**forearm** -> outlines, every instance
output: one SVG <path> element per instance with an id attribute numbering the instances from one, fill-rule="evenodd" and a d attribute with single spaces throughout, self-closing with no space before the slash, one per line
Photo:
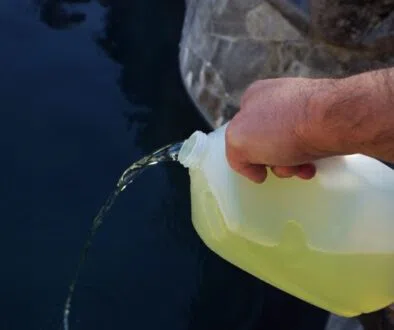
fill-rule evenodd
<path id="1" fill-rule="evenodd" d="M 308 126 L 310 137 L 316 147 L 328 150 L 333 154 L 342 154 L 361 153 L 390 162 L 394 162 L 394 68 L 390 68 L 361 74 L 342 79 L 332 79 L 322 80 L 317 89 L 310 98 L 310 105 L 307 111 Z"/>

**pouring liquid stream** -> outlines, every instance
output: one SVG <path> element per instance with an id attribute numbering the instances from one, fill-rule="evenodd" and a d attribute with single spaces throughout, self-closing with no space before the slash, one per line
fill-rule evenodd
<path id="1" fill-rule="evenodd" d="M 65 302 L 63 313 L 63 330 L 70 330 L 69 321 L 69 316 L 71 308 L 71 304 L 76 285 L 82 268 L 86 260 L 93 239 L 104 218 L 109 212 L 120 193 L 125 190 L 127 186 L 147 168 L 163 162 L 173 161 L 177 161 L 179 152 L 182 146 L 183 142 L 178 142 L 180 143 L 171 144 L 157 150 L 149 155 L 144 157 L 127 168 L 119 179 L 115 188 L 94 218 L 86 240 L 80 254 L 79 260 L 74 277 L 69 287 L 67 298 Z"/>

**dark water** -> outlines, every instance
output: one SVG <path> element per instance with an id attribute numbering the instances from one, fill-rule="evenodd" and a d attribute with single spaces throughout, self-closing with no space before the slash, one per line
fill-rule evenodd
<path id="1" fill-rule="evenodd" d="M 1 215 L 0 330 L 17 329 L 60 329 L 64 300 L 92 219 L 112 189 L 122 171 L 132 162 L 159 147 L 186 138 L 196 129 L 207 131 L 207 127 L 191 104 L 180 82 L 177 63 L 179 38 L 184 8 L 183 0 L 127 0 L 92 2 L 85 0 L 60 2 L 53 0 L 1 0 L 0 5 L 0 99 L 1 119 L 0 138 L 2 150 Z M 71 329 L 132 329 L 193 330 L 322 329 L 326 314 L 256 280 L 217 257 L 202 244 L 191 226 L 187 173 L 180 165 L 166 164 L 149 169 L 122 194 L 94 240 L 89 257 L 76 289 L 70 320 Z"/>
<path id="2" fill-rule="evenodd" d="M 99 210 L 97 214 L 93 219 L 91 226 L 83 247 L 81 250 L 78 264 L 73 278 L 70 284 L 63 312 L 63 330 L 69 330 L 70 327 L 69 316 L 71 310 L 75 288 L 78 283 L 80 274 L 82 269 L 85 265 L 93 241 L 99 229 L 106 217 L 108 217 L 119 195 L 141 175 L 143 174 L 145 170 L 153 166 L 161 165 L 165 162 L 177 162 L 180 151 L 183 145 L 183 142 L 179 142 L 164 146 L 145 156 L 130 165 L 121 175 L 115 187 Z"/>

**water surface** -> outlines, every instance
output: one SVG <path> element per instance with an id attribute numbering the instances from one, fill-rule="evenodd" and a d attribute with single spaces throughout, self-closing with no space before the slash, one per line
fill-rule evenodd
<path id="1" fill-rule="evenodd" d="M 0 5 L 0 63 L 1 67 L 0 90 L 2 165 L 2 179 L 0 187 L 2 223 L 0 238 L 2 261 L 0 295 L 0 329 L 57 329 L 61 323 L 64 300 L 92 219 L 112 189 L 122 171 L 135 160 L 163 145 L 184 139 L 196 129 L 207 131 L 207 127 L 192 105 L 182 86 L 178 72 L 178 44 L 184 9 L 184 1 L 126 0 L 93 2 L 86 0 L 1 0 Z M 107 329 L 218 330 L 293 329 L 322 328 L 326 314 L 256 280 L 217 257 L 202 244 L 191 226 L 188 173 L 179 165 L 168 164 L 149 169 L 122 194 L 96 236 L 76 290 L 71 315 L 71 329 Z"/>

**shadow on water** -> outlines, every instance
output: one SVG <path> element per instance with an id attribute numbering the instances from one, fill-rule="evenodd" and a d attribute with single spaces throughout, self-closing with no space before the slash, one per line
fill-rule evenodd
<path id="1" fill-rule="evenodd" d="M 182 85 L 178 68 L 178 46 L 183 19 L 184 1 L 104 0 L 97 2 L 86 0 L 34 0 L 41 24 L 36 26 L 36 18 L 13 8 L 24 1 L 7 0 L 0 5 L 0 20 L 8 14 L 10 32 L 0 34 L 6 49 L 0 56 L 0 62 L 7 65 L 0 80 L 3 93 L 4 121 L 1 132 L 13 145 L 4 149 L 11 160 L 4 165 L 8 176 L 0 192 L 7 204 L 2 213 L 9 218 L 1 246 L 3 251 L 16 247 L 2 259 L 9 267 L 1 274 L 4 285 L 0 306 L 4 312 L 0 329 L 56 329 L 60 324 L 64 299 L 92 218 L 124 169 L 132 162 L 160 147 L 187 138 L 196 128 L 205 131 L 209 129 L 193 106 Z M 72 329 L 188 329 L 192 330 L 229 329 L 322 329 L 327 314 L 256 280 L 217 257 L 204 246 L 193 230 L 190 219 L 189 183 L 186 170 L 174 164 L 150 169 L 122 195 L 93 242 L 92 249 L 76 289 L 70 320 Z"/>

